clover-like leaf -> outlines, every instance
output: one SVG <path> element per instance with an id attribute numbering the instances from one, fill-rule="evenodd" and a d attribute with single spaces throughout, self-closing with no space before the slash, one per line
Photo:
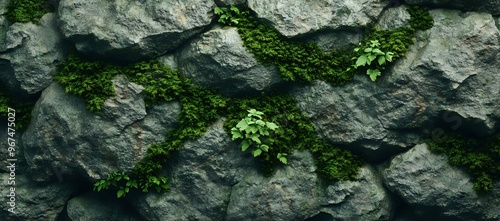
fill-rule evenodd
<path id="1" fill-rule="evenodd" d="M 279 153 L 278 152 L 277 157 L 283 164 L 287 164 L 287 157 L 286 159 L 287 154 L 285 153 Z"/>
<path id="2" fill-rule="evenodd" d="M 216 15 L 219 15 L 223 13 L 222 9 L 219 7 L 215 7 L 214 12 Z"/>
<path id="3" fill-rule="evenodd" d="M 261 140 L 259 139 L 260 135 L 258 134 L 246 134 L 246 138 L 249 139 L 250 139 L 259 144 L 261 144 Z"/>
<path id="4" fill-rule="evenodd" d="M 368 68 L 367 73 L 370 77 L 370 78 L 372 81 L 376 81 L 377 76 L 381 76 L 381 72 L 377 69 L 369 69 Z"/>
<path id="5" fill-rule="evenodd" d="M 262 150 L 260 149 L 256 149 L 252 151 L 253 156 L 256 157 L 262 154 Z"/>
<path id="6" fill-rule="evenodd" d="M 365 55 L 361 55 L 357 60 L 355 65 L 357 66 L 355 67 L 364 66 L 369 62 L 369 61 L 368 57 Z"/>
<path id="7" fill-rule="evenodd" d="M 265 144 L 262 144 L 260 147 L 260 149 L 264 151 L 264 152 L 268 152 L 269 150 L 269 146 Z"/>
<path id="8" fill-rule="evenodd" d="M 392 62 L 393 54 L 395 53 L 391 52 L 387 52 L 385 55 L 386 60 L 390 62 Z"/>
<path id="9" fill-rule="evenodd" d="M 374 53 L 377 55 L 384 55 L 385 53 L 380 50 L 381 49 L 376 48 L 371 52 Z"/>
<path id="10" fill-rule="evenodd" d="M 249 119 L 247 118 L 243 119 L 235 126 L 238 128 L 240 128 L 238 129 L 242 131 L 244 130 L 248 127 L 248 123 Z"/>
<path id="11" fill-rule="evenodd" d="M 121 190 L 118 190 L 117 194 L 117 198 L 122 198 L 124 196 L 125 192 L 125 190 L 123 189 L 119 189 Z"/>
<path id="12" fill-rule="evenodd" d="M 233 5 L 232 6 L 231 4 L 230 9 L 238 15 L 240 14 L 240 12 L 238 8 Z"/>
<path id="13" fill-rule="evenodd" d="M 241 131 L 234 127 L 231 129 L 232 139 L 233 140 L 235 140 L 240 138 L 244 138 L 243 133 L 242 135 Z"/>
<path id="14" fill-rule="evenodd" d="M 246 151 L 251 144 L 251 141 L 246 139 L 242 141 L 242 150 L 243 152 Z"/>
<path id="15" fill-rule="evenodd" d="M 270 122 L 266 122 L 266 126 L 270 129 L 274 131 L 276 129 L 280 127 L 274 123 Z"/>
<path id="16" fill-rule="evenodd" d="M 384 65 L 386 63 L 386 59 L 385 56 L 379 56 L 378 59 L 378 64 L 380 65 Z"/>

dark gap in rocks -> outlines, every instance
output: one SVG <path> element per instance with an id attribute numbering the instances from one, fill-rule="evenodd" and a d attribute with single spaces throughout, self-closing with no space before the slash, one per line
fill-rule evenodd
<path id="1" fill-rule="evenodd" d="M 327 213 L 321 212 L 311 217 L 304 220 L 305 221 L 332 221 L 334 220 L 333 216 Z"/>

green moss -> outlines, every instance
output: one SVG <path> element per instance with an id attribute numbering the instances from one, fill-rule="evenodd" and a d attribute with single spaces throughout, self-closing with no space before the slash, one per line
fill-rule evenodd
<path id="1" fill-rule="evenodd" d="M 430 141 L 428 143 L 429 149 L 436 153 L 448 155 L 448 162 L 452 165 L 464 168 L 471 176 L 474 183 L 474 189 L 478 191 L 489 191 L 493 186 L 493 182 L 500 180 L 500 133 L 485 139 L 474 139 L 455 134 L 447 134 L 447 138 L 444 142 L 438 143 Z"/>
<path id="2" fill-rule="evenodd" d="M 46 1 L 47 0 L 11 0 L 7 6 L 7 10 L 6 17 L 9 21 L 13 23 L 18 22 L 33 22 L 35 23 L 39 21 L 43 15 L 51 11 Z"/>
<path id="3" fill-rule="evenodd" d="M 283 80 L 287 81 L 310 82 L 314 80 L 320 80 L 340 84 L 347 82 L 353 78 L 353 72 L 346 71 L 351 64 L 351 56 L 347 53 L 336 51 L 326 53 L 319 49 L 318 45 L 311 43 L 295 42 L 284 38 L 275 30 L 265 25 L 261 24 L 246 10 L 241 12 L 241 18 L 239 18 L 238 31 L 244 43 L 245 48 L 250 52 L 254 54 L 255 58 L 260 62 L 267 65 L 275 65 L 279 68 L 280 74 Z"/>
<path id="4" fill-rule="evenodd" d="M 428 8 L 419 6 L 410 6 L 407 8 L 407 12 L 411 15 L 410 23 L 411 27 L 417 30 L 425 30 L 429 29 L 433 27 L 434 21 L 432 17 L 430 15 Z"/>
<path id="5" fill-rule="evenodd" d="M 271 146 L 269 152 L 265 152 L 257 158 L 262 162 L 264 174 L 270 176 L 273 172 L 277 165 L 283 165 L 276 157 L 278 153 L 289 153 L 295 149 L 309 150 L 317 156 L 317 161 L 318 172 L 322 177 L 332 181 L 355 179 L 358 173 L 359 168 L 362 164 L 361 160 L 350 153 L 350 152 L 333 147 L 323 140 L 318 137 L 311 122 L 297 107 L 293 98 L 286 95 L 277 95 L 273 96 L 263 96 L 256 98 L 236 100 L 232 100 L 228 108 L 227 120 L 224 126 L 226 131 L 230 134 L 230 129 L 236 125 L 240 120 L 246 116 L 248 109 L 257 109 L 265 113 L 266 120 L 275 123 L 280 126 L 275 132 L 273 146 Z"/>
<path id="6" fill-rule="evenodd" d="M 34 102 L 19 102 L 11 98 L 2 90 L 0 90 L 0 118 L 2 121 L 8 119 L 9 108 L 15 110 L 15 129 L 24 129 L 28 124 L 31 119 L 31 113 L 34 106 Z"/>

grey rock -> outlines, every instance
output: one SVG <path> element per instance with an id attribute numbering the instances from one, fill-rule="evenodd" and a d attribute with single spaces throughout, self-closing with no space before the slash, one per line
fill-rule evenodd
<path id="1" fill-rule="evenodd" d="M 119 75 L 114 79 L 115 95 L 105 101 L 102 112 L 97 115 L 92 114 L 87 110 L 82 99 L 65 93 L 62 87 L 54 83 L 43 92 L 41 97 L 35 106 L 31 122 L 23 136 L 23 142 L 25 149 L 25 156 L 29 166 L 28 171 L 32 174 L 36 174 L 35 181 L 45 181 L 54 179 L 54 174 L 60 181 L 64 177 L 95 180 L 101 179 L 109 173 L 117 170 L 122 171 L 127 171 L 133 168 L 138 161 L 142 159 L 149 145 L 162 141 L 166 132 L 175 126 L 180 109 L 180 105 L 176 102 L 155 106 L 146 112 L 143 99 L 141 93 L 143 87 L 126 81 L 124 77 Z"/>
<path id="2" fill-rule="evenodd" d="M 445 8 L 457 9 L 465 11 L 481 11 L 490 13 L 494 15 L 500 15 L 500 1 L 496 0 L 472 0 L 474 1 L 468 0 L 452 0 L 454 1 L 448 0 L 406 0 L 405 2 L 410 5 L 422 5 L 438 7 Z"/>
<path id="3" fill-rule="evenodd" d="M 213 29 L 203 34 L 200 38 L 193 41 L 179 53 L 178 58 L 181 72 L 192 80 L 195 84 L 217 88 L 223 94 L 229 96 L 233 96 L 253 94 L 260 94 L 260 92 L 268 90 L 271 86 L 281 81 L 279 77 L 277 68 L 273 66 L 266 67 L 258 63 L 251 54 L 243 47 L 243 43 L 236 29 L 237 28 L 226 28 L 222 29 Z"/>
<path id="4" fill-rule="evenodd" d="M 1 220 L 18 221 L 23 221 L 27 220 L 34 221 L 55 221 L 62 212 L 67 201 L 70 197 L 71 193 L 76 189 L 75 185 L 70 182 L 37 184 L 31 181 L 27 176 L 16 174 L 15 179 L 14 191 L 15 197 L 15 206 L 14 213 L 9 212 L 10 206 L 5 200 L 0 206 L 0 217 L 5 217 Z M 2 173 L 0 174 L 1 180 L 0 187 L 0 191 L 4 199 L 10 200 L 11 199 L 6 197 L 11 194 L 10 188 L 13 187 L 8 184 L 9 174 Z"/>
<path id="5" fill-rule="evenodd" d="M 500 216 L 500 207 L 498 195 L 500 194 L 500 183 L 495 184 L 492 194 L 482 195 L 478 196 L 473 189 L 473 184 L 468 176 L 463 170 L 450 166 L 445 155 L 435 155 L 428 150 L 426 144 L 420 144 L 405 153 L 395 157 L 387 168 L 383 170 L 383 175 L 385 182 L 389 189 L 398 195 L 417 212 L 417 214 L 427 219 L 438 220 L 450 219 L 455 220 L 497 220 Z"/>
<path id="6" fill-rule="evenodd" d="M 232 142 L 230 136 L 223 130 L 223 121 L 220 120 L 210 127 L 206 133 L 200 138 L 194 141 L 190 141 L 185 144 L 182 150 L 172 156 L 167 166 L 171 178 L 169 180 L 171 190 L 162 194 L 158 194 L 154 192 L 143 194 L 130 198 L 130 201 L 139 212 L 145 217 L 153 221 L 160 220 L 169 221 L 174 220 L 178 221 L 191 220 L 204 220 L 208 221 L 215 220 L 224 220 L 225 215 L 231 192 L 231 187 L 236 184 L 253 165 L 253 159 L 247 155 L 244 159 L 240 149 Z"/>
<path id="7" fill-rule="evenodd" d="M 213 1 L 197 0 L 177 1 L 157 1 L 153 0 L 139 1 L 131 1 L 113 0 L 109 1 L 91 0 L 60 0 L 58 12 L 60 16 L 60 26 L 64 36 L 74 42 L 78 51 L 89 54 L 101 56 L 122 61 L 133 61 L 146 58 L 156 57 L 176 48 L 186 40 L 198 33 L 211 22 L 215 5 Z"/>
<path id="8" fill-rule="evenodd" d="M 307 41 L 312 42 L 317 44 L 320 49 L 324 51 L 341 50 L 352 48 L 358 44 L 361 40 L 363 36 L 363 32 L 360 30 L 356 30 L 349 30 L 327 31 L 322 33 L 314 34 L 313 36 L 307 37 Z"/>
<path id="9" fill-rule="evenodd" d="M 177 57 L 176 59 L 175 54 L 168 54 L 157 58 L 158 62 L 159 61 L 163 64 L 167 66 L 173 70 L 178 70 L 179 68 L 178 64 L 177 63 Z"/>
<path id="10" fill-rule="evenodd" d="M 407 26 L 410 26 L 409 21 L 411 17 L 409 13 L 407 11 L 407 6 L 403 5 L 402 5 L 398 7 L 387 8 L 382 14 L 377 24 L 381 29 L 385 30 L 389 30 Z"/>
<path id="11" fill-rule="evenodd" d="M 310 85 L 296 87 L 293 94 L 301 110 L 311 118 L 318 132 L 325 138 L 336 144 L 340 144 L 359 154 L 369 161 L 383 161 L 393 154 L 413 146 L 422 139 L 412 131 L 424 129 L 433 130 L 433 121 L 444 121 L 452 129 L 469 131 L 478 135 L 485 135 L 493 133 L 500 117 L 500 93 L 499 89 L 500 75 L 500 63 L 498 58 L 500 52 L 499 33 L 490 14 L 482 13 L 467 13 L 461 16 L 459 11 L 441 10 L 432 10 L 431 14 L 435 20 L 435 27 L 424 32 L 418 32 L 417 44 L 411 48 L 404 58 L 394 63 L 392 67 L 384 71 L 381 77 L 373 84 L 364 73 L 355 76 L 355 80 L 345 85 L 333 87 L 323 82 L 316 82 Z"/>
<path id="12" fill-rule="evenodd" d="M 4 51 L 6 48 L 6 34 L 8 30 L 8 22 L 5 16 L 3 15 L 6 13 L 6 9 L 7 5 L 9 2 L 9 0 L 4 1 L 0 2 L 0 51 Z"/>
<path id="13" fill-rule="evenodd" d="M 278 169 L 272 177 L 267 178 L 255 170 L 249 171 L 243 179 L 232 188 L 230 201 L 228 207 L 226 220 L 229 220 L 282 221 L 303 220 L 314 215 L 319 209 L 320 193 L 317 186 L 319 183 L 318 177 L 315 173 L 314 159 L 310 153 L 296 151 L 289 157 L 289 163 L 288 165 Z"/>
<path id="14" fill-rule="evenodd" d="M 4 43 L 0 45 L 0 80 L 12 94 L 17 94 L 17 96 L 25 96 L 39 92 L 50 85 L 53 80 L 57 65 L 66 55 L 67 47 L 62 41 L 62 36 L 59 31 L 56 14 L 50 13 L 43 16 L 40 21 L 40 24 L 36 25 L 31 23 L 16 23 L 11 25 L 3 38 L 1 30 L 0 33 L 0 39 L 4 39 Z"/>
<path id="15" fill-rule="evenodd" d="M 375 21 L 389 1 L 385 0 L 357 0 L 353 1 L 331 0 L 319 0 L 315 1 L 301 0 L 287 1 L 289 0 L 248 0 L 248 7 L 257 13 L 258 18 L 262 19 L 273 27 L 285 37 L 293 37 L 325 29 L 354 28 L 365 26 L 369 23 Z"/>
<path id="16" fill-rule="evenodd" d="M 16 174 L 21 174 L 25 172 L 26 166 L 26 161 L 24 157 L 24 150 L 22 142 L 22 136 L 23 130 L 15 130 L 14 133 L 15 133 L 13 137 L 8 136 L 8 133 L 12 133 L 12 130 L 8 131 L 7 122 L 2 119 L 0 122 L 0 134 L 4 134 L 6 136 L 0 144 L 0 156 L 4 156 L 2 161 L 0 161 L 0 174 L 5 172 L 9 174 L 11 169 L 6 166 L 10 166 L 10 163 L 15 163 L 16 167 L 14 168 Z M 12 153 L 8 150 L 13 146 L 14 150 L 13 155 L 9 155 Z M 10 162 L 6 159 L 15 159 L 15 162 Z M 16 145 L 12 146 L 8 145 L 12 142 Z M 13 138 L 13 140 L 6 140 L 9 138 Z M 11 128 L 14 129 L 16 128 Z"/>
<path id="17" fill-rule="evenodd" d="M 144 220 L 134 211 L 123 201 L 118 199 L 113 195 L 107 195 L 101 192 L 102 193 L 89 193 L 70 199 L 67 204 L 67 213 L 70 221 L 87 221 L 91 220 L 98 221 L 137 221 Z"/>
<path id="18" fill-rule="evenodd" d="M 382 182 L 373 168 L 366 166 L 361 168 L 360 173 L 356 181 L 342 181 L 329 186 L 325 189 L 325 196 L 321 203 L 321 212 L 331 215 L 335 220 L 390 220 L 390 219 L 394 212 L 394 206 L 392 200 L 388 191 L 383 187 Z"/>

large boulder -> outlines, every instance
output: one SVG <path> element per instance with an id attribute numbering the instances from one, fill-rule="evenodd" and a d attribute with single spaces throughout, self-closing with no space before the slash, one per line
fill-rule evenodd
<path id="1" fill-rule="evenodd" d="M 163 141 L 165 133 L 175 126 L 180 109 L 180 105 L 176 102 L 155 106 L 146 112 L 141 92 L 143 87 L 127 81 L 124 76 L 119 75 L 112 80 L 115 87 L 115 95 L 104 102 L 102 113 L 93 114 L 87 110 L 82 99 L 65 93 L 63 88 L 55 83 L 46 89 L 35 106 L 31 122 L 23 136 L 23 141 L 26 159 L 29 166 L 28 170 L 36 181 L 44 181 L 53 179 L 55 174 L 59 180 L 63 177 L 76 177 L 93 180 L 104 178 L 109 173 L 116 170 L 127 171 L 134 167 L 137 162 L 142 159 L 149 145 Z"/>
<path id="2" fill-rule="evenodd" d="M 114 221 L 137 221 L 144 220 L 135 211 L 131 210 L 128 204 L 121 200 L 117 199 L 115 195 L 106 194 L 102 193 L 87 193 L 83 195 L 75 197 L 69 200 L 67 204 L 67 209 L 66 209 L 69 221 L 87 221 L 91 220 Z"/>
<path id="3" fill-rule="evenodd" d="M 61 182 L 38 184 L 31 181 L 28 176 L 16 174 L 15 179 L 15 184 L 13 185 L 8 184 L 7 181 L 11 176 L 3 172 L 0 176 L 0 192 L 3 198 L 8 201 L 3 201 L 0 205 L 0 217 L 3 217 L 2 220 L 15 221 L 24 221 L 28 220 L 33 221 L 55 221 L 63 211 L 67 201 L 72 193 L 78 186 L 68 182 Z M 12 202 L 11 201 L 15 203 L 15 208 L 11 211 L 8 210 L 12 208 L 8 202 Z M 15 195 L 12 200 L 10 195 Z M 10 190 L 15 187 L 14 191 Z"/>
<path id="4" fill-rule="evenodd" d="M 383 9 L 389 2 L 388 0 L 355 0 L 351 1 L 335 0 L 317 0 L 313 1 L 305 0 L 248 0 L 248 7 L 254 11 L 258 18 L 262 19 L 273 27 L 285 37 L 293 37 L 326 29 L 355 28 L 366 25 L 376 20 Z"/>
<path id="5" fill-rule="evenodd" d="M 278 69 L 274 66 L 266 67 L 258 63 L 253 56 L 243 47 L 243 43 L 235 27 L 221 29 L 217 28 L 204 33 L 201 37 L 193 41 L 179 53 L 178 58 L 180 71 L 191 79 L 195 84 L 217 88 L 223 94 L 229 96 L 233 96 L 253 94 L 260 94 L 260 92 L 267 90 L 273 85 L 281 81 L 278 75 Z"/>
<path id="6" fill-rule="evenodd" d="M 398 195 L 415 210 L 422 220 L 496 220 L 500 219 L 500 183 L 496 183 L 491 193 L 484 195 L 478 195 L 474 190 L 470 177 L 462 170 L 458 168 L 450 166 L 445 155 L 438 155 L 431 153 L 428 149 L 426 144 L 420 144 L 405 153 L 395 157 L 387 168 L 382 171 L 385 182 L 389 189 Z"/>
<path id="7" fill-rule="evenodd" d="M 223 130 L 223 121 L 216 121 L 202 137 L 194 141 L 187 142 L 180 151 L 172 156 L 167 166 L 170 177 L 169 181 L 171 190 L 163 194 L 152 192 L 131 197 L 130 201 L 143 216 L 153 221 L 165 221 L 174 220 L 179 221 L 198 220 L 203 221 L 224 220 L 231 193 L 231 188 L 243 178 L 244 174 L 253 169 L 253 160 L 250 156 L 242 154 L 240 149 L 232 142 L 230 136 Z"/>
<path id="8" fill-rule="evenodd" d="M 488 12 L 494 15 L 500 15 L 500 1 L 496 0 L 405 0 L 406 3 L 412 5 L 421 5 L 437 7 L 457 9 L 465 11 L 479 11 Z"/>
<path id="9" fill-rule="evenodd" d="M 124 61 L 131 61 L 158 56 L 176 48 L 186 40 L 200 32 L 211 22 L 215 5 L 213 1 L 197 0 L 173 1 L 161 1 L 147 0 L 143 1 L 99 0 L 61 0 L 59 4 L 58 13 L 60 17 L 60 27 L 65 37 L 74 42 L 78 51 L 89 54 L 102 56 L 110 59 Z"/>
<path id="10" fill-rule="evenodd" d="M 334 87 L 322 82 L 316 82 L 310 85 L 296 87 L 293 93 L 299 106 L 312 120 L 319 133 L 332 142 L 347 147 L 370 161 L 381 162 L 396 152 L 412 147 L 419 142 L 420 136 L 414 132 L 424 129 L 433 129 L 433 121 L 444 121 L 455 130 L 466 130 L 479 135 L 487 135 L 493 133 L 500 117 L 500 58 L 500 34 L 491 15 L 484 13 L 468 13 L 461 15 L 459 11 L 449 10 L 432 10 L 431 14 L 435 21 L 434 28 L 417 34 L 417 42 L 404 57 L 384 72 L 376 82 L 371 82 L 365 74 L 356 75 L 355 80 L 342 86 Z"/>
<path id="11" fill-rule="evenodd" d="M 41 91 L 52 83 L 58 62 L 64 59 L 66 55 L 67 47 L 62 41 L 62 36 L 59 31 L 56 14 L 50 13 L 42 17 L 39 24 L 27 23 L 14 23 L 5 31 L 0 21 L 0 80 L 9 92 L 19 97 L 27 96 Z"/>

